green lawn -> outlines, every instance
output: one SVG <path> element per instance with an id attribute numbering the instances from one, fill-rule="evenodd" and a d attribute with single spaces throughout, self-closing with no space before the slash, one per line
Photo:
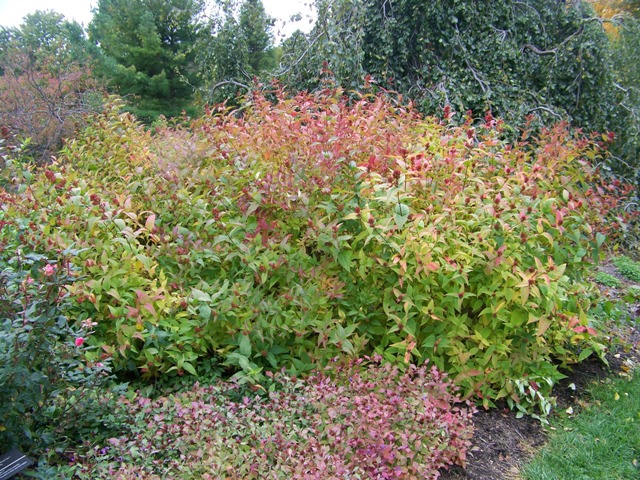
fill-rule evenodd
<path id="1" fill-rule="evenodd" d="M 564 416 L 552 424 L 555 428 L 548 443 L 524 469 L 523 476 L 526 480 L 560 479 L 582 480 L 617 479 L 640 479 L 640 371 L 631 379 L 619 378 L 598 383 L 591 388 L 589 405 L 574 416 Z"/>

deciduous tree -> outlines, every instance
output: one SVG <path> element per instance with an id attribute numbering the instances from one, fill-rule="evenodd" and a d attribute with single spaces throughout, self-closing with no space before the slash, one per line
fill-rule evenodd
<path id="1" fill-rule="evenodd" d="M 22 152 L 38 161 L 46 161 L 62 144 L 63 138 L 70 136 L 82 123 L 85 114 L 99 107 L 102 96 L 100 85 L 92 75 L 93 58 L 81 25 L 71 22 L 58 13 L 40 11 L 25 17 L 23 24 L 17 29 L 0 29 L 0 123 L 5 149 L 11 149 L 26 141 L 26 147 Z"/>

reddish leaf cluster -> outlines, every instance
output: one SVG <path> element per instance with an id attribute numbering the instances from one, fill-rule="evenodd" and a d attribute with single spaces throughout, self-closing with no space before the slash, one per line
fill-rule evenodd
<path id="1" fill-rule="evenodd" d="M 142 397 L 121 406 L 125 415 L 134 420 L 129 435 L 111 439 L 106 446 L 95 446 L 82 461 L 78 471 L 92 474 L 92 478 L 112 478 L 119 475 L 140 478 L 156 478 L 160 474 L 173 477 L 185 472 L 199 478 L 259 479 L 284 478 L 315 480 L 350 478 L 357 476 L 370 479 L 409 479 L 438 478 L 440 469 L 456 464 L 464 465 L 472 433 L 471 417 L 474 408 L 454 404 L 460 400 L 450 392 L 454 388 L 438 369 L 410 367 L 404 374 L 389 365 L 383 366 L 360 359 L 347 363 L 340 362 L 302 381 L 278 374 L 268 399 L 246 396 L 234 402 L 222 385 L 195 388 L 190 392 L 152 400 Z"/>

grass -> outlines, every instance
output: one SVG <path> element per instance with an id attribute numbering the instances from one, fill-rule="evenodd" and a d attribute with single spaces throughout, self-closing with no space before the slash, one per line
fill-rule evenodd
<path id="1" fill-rule="evenodd" d="M 527 480 L 571 479 L 575 480 L 614 479 L 640 479 L 640 372 L 636 372 L 632 379 L 620 378 L 601 382 L 590 388 L 590 404 L 576 415 L 562 417 L 552 424 L 555 428 L 547 444 L 523 470 L 523 477 Z"/>

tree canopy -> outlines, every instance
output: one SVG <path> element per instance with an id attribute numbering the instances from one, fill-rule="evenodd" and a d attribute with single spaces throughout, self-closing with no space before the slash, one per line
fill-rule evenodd
<path id="1" fill-rule="evenodd" d="M 204 6 L 203 0 L 99 0 L 89 27 L 90 37 L 105 55 L 102 73 L 109 78 L 120 94 L 134 96 L 134 112 L 147 121 L 159 114 L 177 114 L 190 104 L 198 78 L 193 66 L 194 53 L 193 48 L 199 28 L 199 17 Z"/>
<path id="2" fill-rule="evenodd" d="M 38 11 L 25 17 L 19 28 L 0 28 L 0 125 L 5 148 L 14 148 L 26 141 L 24 153 L 37 161 L 47 161 L 52 153 L 61 147 L 63 138 L 69 136 L 82 123 L 85 114 L 100 105 L 100 85 L 93 75 L 94 53 L 85 36 L 82 26 L 75 22 L 68 21 L 60 14 L 50 11 Z"/>

